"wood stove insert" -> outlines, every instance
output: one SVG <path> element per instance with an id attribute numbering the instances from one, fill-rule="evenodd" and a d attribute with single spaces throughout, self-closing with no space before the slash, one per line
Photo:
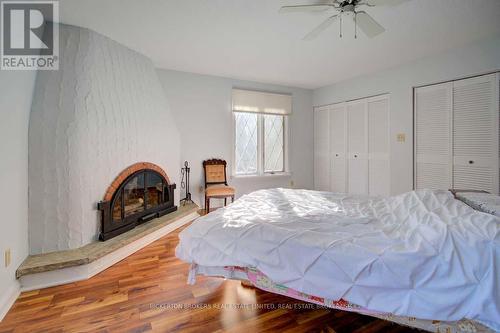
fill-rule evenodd
<path id="1" fill-rule="evenodd" d="M 144 162 L 135 164 L 124 171 L 119 175 L 108 189 L 105 196 L 104 200 L 98 203 L 98 208 L 101 212 L 101 231 L 99 239 L 104 241 L 132 229 L 137 225 L 167 214 L 178 209 L 174 204 L 174 192 L 176 185 L 170 183 L 166 173 L 159 167 L 151 163 Z"/>

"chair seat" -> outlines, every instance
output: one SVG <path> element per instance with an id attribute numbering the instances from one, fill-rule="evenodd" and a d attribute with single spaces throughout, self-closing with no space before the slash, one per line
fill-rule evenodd
<path id="1" fill-rule="evenodd" d="M 226 197 L 233 196 L 235 193 L 235 189 L 231 187 L 227 186 L 218 186 L 216 187 L 208 187 L 206 190 L 206 196 L 209 197 Z"/>

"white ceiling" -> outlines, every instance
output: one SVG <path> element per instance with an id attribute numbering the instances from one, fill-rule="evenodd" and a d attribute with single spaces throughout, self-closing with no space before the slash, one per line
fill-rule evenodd
<path id="1" fill-rule="evenodd" d="M 338 25 L 334 24 L 314 41 L 303 41 L 302 37 L 328 16 L 328 12 L 312 14 L 308 13 L 278 14 L 281 5 L 319 3 L 311 0 L 67 0 L 60 0 L 61 22 L 90 28 L 150 57 L 157 67 L 204 74 L 308 88 L 316 88 L 357 76 L 388 68 L 490 36 L 500 34 L 500 0 L 413 0 L 394 7 L 374 7 L 366 10 L 386 28 L 387 32 L 373 39 L 367 39 L 361 31 L 357 39 L 353 39 L 353 21 L 344 20 L 344 36 L 341 40 L 338 35 Z"/>

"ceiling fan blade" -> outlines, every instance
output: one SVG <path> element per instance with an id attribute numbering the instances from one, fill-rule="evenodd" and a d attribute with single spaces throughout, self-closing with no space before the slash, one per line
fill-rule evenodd
<path id="1" fill-rule="evenodd" d="M 378 6 L 396 6 L 409 1 L 411 0 L 367 0 L 367 2 L 369 5 Z"/>
<path id="2" fill-rule="evenodd" d="M 338 15 L 335 15 L 328 18 L 319 25 L 305 36 L 302 40 L 311 40 L 315 38 L 323 31 L 329 27 L 337 19 Z"/>
<path id="3" fill-rule="evenodd" d="M 302 12 L 318 12 L 325 11 L 331 8 L 334 8 L 335 6 L 331 4 L 321 4 L 319 5 L 300 5 L 286 6 L 282 6 L 279 11 L 281 13 Z"/>
<path id="4" fill-rule="evenodd" d="M 370 15 L 363 11 L 360 11 L 356 13 L 356 23 L 359 28 L 368 36 L 366 37 L 372 38 L 384 32 L 385 31 L 384 27 L 374 20 Z"/>

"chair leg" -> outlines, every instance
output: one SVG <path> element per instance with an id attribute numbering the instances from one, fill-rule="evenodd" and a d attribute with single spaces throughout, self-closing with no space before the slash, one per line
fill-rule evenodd
<path id="1" fill-rule="evenodd" d="M 224 206 L 228 205 L 227 204 L 227 198 L 224 198 Z"/>
<path id="2" fill-rule="evenodd" d="M 210 211 L 210 199 L 209 196 L 207 199 L 206 210 L 207 215 Z"/>
<path id="3" fill-rule="evenodd" d="M 232 202 L 234 202 L 234 195 L 230 198 L 232 198 Z"/>

